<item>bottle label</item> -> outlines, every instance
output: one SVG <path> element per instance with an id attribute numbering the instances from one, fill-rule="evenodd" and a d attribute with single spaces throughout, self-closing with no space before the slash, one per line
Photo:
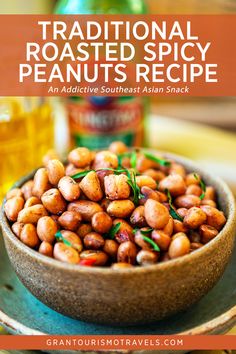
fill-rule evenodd
<path id="1" fill-rule="evenodd" d="M 68 111 L 69 123 L 73 146 L 86 146 L 91 149 L 95 149 L 106 148 L 113 140 L 120 140 L 129 146 L 138 145 L 142 144 L 143 127 L 144 107 L 142 98 L 137 97 L 91 97 L 87 98 L 80 98 L 68 99 L 67 107 Z"/>

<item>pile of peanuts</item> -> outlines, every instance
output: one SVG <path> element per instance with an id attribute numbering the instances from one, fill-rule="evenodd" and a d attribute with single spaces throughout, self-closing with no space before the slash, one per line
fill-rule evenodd
<path id="1" fill-rule="evenodd" d="M 157 162 L 162 159 L 156 155 L 159 160 L 147 157 L 142 149 L 136 151 L 134 167 L 127 148 L 122 142 L 113 142 L 106 151 L 93 152 L 84 147 L 79 147 L 68 153 L 68 161 L 66 166 L 51 152 L 44 159 L 44 167 L 37 169 L 33 179 L 26 182 L 22 187 L 10 190 L 6 196 L 5 213 L 11 224 L 12 231 L 24 244 L 44 255 L 67 263 L 88 266 L 110 266 L 114 269 L 150 265 L 184 256 L 202 247 L 216 236 L 225 224 L 226 219 L 222 211 L 217 209 L 216 192 L 212 186 L 206 186 L 203 191 L 201 176 L 187 172 L 181 164 L 171 161 L 163 164 Z M 133 172 L 135 184 L 139 193 L 138 202 L 134 200 L 134 191 L 128 179 L 128 171 Z"/>

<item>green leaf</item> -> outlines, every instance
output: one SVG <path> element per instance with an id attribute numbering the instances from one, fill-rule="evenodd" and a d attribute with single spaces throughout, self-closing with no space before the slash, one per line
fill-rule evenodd
<path id="1" fill-rule="evenodd" d="M 57 231 L 55 235 L 55 239 L 56 237 L 57 241 L 61 241 L 66 245 L 70 247 L 73 247 L 71 243 L 63 237 L 62 233 L 60 232 L 62 231 Z"/>
<path id="2" fill-rule="evenodd" d="M 154 251 L 160 251 L 160 249 L 158 245 L 151 239 L 148 237 L 144 235 L 142 235 L 143 239 L 147 242 L 152 245 Z"/>
<path id="3" fill-rule="evenodd" d="M 194 172 L 194 176 L 197 181 L 199 181 L 200 186 L 203 192 L 200 196 L 200 198 L 199 196 L 200 200 L 203 200 L 205 196 L 206 189 L 206 185 L 202 179 L 195 173 Z"/>
<path id="4" fill-rule="evenodd" d="M 159 158 L 152 154 L 148 152 L 144 152 L 144 156 L 150 160 L 155 162 L 163 166 L 170 166 L 171 164 L 171 162 L 167 160 Z"/>
<path id="5" fill-rule="evenodd" d="M 145 230 L 140 230 L 143 235 L 147 235 L 153 231 L 153 228 L 149 228 Z"/>
<path id="6" fill-rule="evenodd" d="M 183 219 L 177 212 L 174 207 L 172 203 L 172 198 L 169 190 L 167 188 L 165 191 L 166 195 L 167 194 L 169 206 L 170 206 L 170 214 L 174 220 L 175 219 L 178 220 L 182 222 L 183 220 Z"/>
<path id="7" fill-rule="evenodd" d="M 96 171 L 94 170 L 87 170 L 83 171 L 71 176 L 71 178 L 76 179 L 82 178 L 86 176 L 89 172 Z"/>
<path id="8" fill-rule="evenodd" d="M 121 225 L 121 222 L 120 222 L 115 225 L 113 225 L 109 232 L 105 235 L 107 239 L 108 238 L 114 239 L 116 234 L 120 229 Z"/>
<path id="9" fill-rule="evenodd" d="M 136 169 L 137 163 L 137 155 L 135 151 L 133 151 L 131 155 L 130 161 L 131 167 L 131 168 Z"/>

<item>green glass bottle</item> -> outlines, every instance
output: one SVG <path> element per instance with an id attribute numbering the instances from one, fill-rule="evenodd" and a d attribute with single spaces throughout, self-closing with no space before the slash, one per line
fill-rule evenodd
<path id="1" fill-rule="evenodd" d="M 106 148 L 112 141 L 119 140 L 124 142 L 129 146 L 139 146 L 143 144 L 144 128 L 144 122 L 146 107 L 146 97 L 123 96 L 115 97 L 94 96 L 90 97 L 71 97 L 65 100 L 68 114 L 68 119 L 71 137 L 71 148 L 75 146 L 85 146 L 91 149 L 97 149 Z M 55 9 L 56 14 L 128 14 L 144 14 L 147 12 L 145 0 L 59 0 Z"/>

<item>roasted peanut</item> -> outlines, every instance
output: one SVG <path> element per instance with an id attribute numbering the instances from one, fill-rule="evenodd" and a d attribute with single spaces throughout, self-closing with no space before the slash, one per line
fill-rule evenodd
<path id="1" fill-rule="evenodd" d="M 119 245 L 116 241 L 110 239 L 106 239 L 105 242 L 103 249 L 104 252 L 109 255 L 112 259 L 116 259 L 117 255 L 117 253 Z"/>
<path id="2" fill-rule="evenodd" d="M 69 164 L 65 166 L 65 175 L 67 176 L 71 176 L 76 175 L 76 174 L 81 172 L 85 170 L 81 168 L 77 168 L 71 163 L 69 163 Z"/>
<path id="3" fill-rule="evenodd" d="M 48 151 L 47 152 L 43 157 L 43 164 L 46 168 L 48 163 L 51 160 L 58 159 L 58 155 L 55 150 L 52 149 Z"/>
<path id="4" fill-rule="evenodd" d="M 118 262 L 122 262 L 133 264 L 135 264 L 136 260 L 137 253 L 137 249 L 134 243 L 130 241 L 126 241 L 126 242 L 121 243 L 118 249 L 117 256 L 117 257 Z"/>
<path id="5" fill-rule="evenodd" d="M 145 204 L 148 199 L 152 199 L 157 201 L 161 201 L 160 200 L 159 192 L 158 191 L 154 191 L 154 190 L 146 186 L 143 186 L 141 189 L 141 193 L 143 197 L 140 200 L 140 204 Z"/>
<path id="6" fill-rule="evenodd" d="M 174 203 L 177 208 L 185 208 L 189 209 L 195 206 L 195 207 L 200 206 L 201 202 L 200 198 L 195 195 L 181 195 L 175 199 Z"/>
<path id="7" fill-rule="evenodd" d="M 193 184 L 198 185 L 200 184 L 201 176 L 200 178 L 199 174 L 195 173 L 191 173 L 187 174 L 187 175 L 185 179 L 186 185 L 188 186 Z"/>
<path id="8" fill-rule="evenodd" d="M 92 228 L 90 224 L 82 224 L 78 227 L 77 232 L 78 236 L 83 239 L 88 233 L 92 232 Z"/>
<path id="9" fill-rule="evenodd" d="M 128 199 L 130 195 L 130 187 L 127 182 L 128 181 L 128 177 L 124 174 L 118 175 L 111 174 L 111 175 L 105 177 L 104 180 L 105 195 L 111 200 L 124 199 Z"/>
<path id="10" fill-rule="evenodd" d="M 27 223 L 36 224 L 41 217 L 46 216 L 48 215 L 47 211 L 43 205 L 42 204 L 38 204 L 27 208 L 22 209 L 19 213 L 18 216 L 17 221 L 20 222 L 27 224 Z"/>
<path id="11" fill-rule="evenodd" d="M 92 157 L 91 153 L 87 148 L 83 147 L 78 147 L 70 152 L 68 156 L 68 161 L 78 168 L 83 168 L 89 165 L 90 165 L 91 161 L 92 161 Z"/>
<path id="12" fill-rule="evenodd" d="M 47 167 L 49 182 L 53 185 L 57 185 L 60 179 L 64 176 L 65 176 L 65 169 L 63 164 L 57 159 L 53 159 L 48 161 Z"/>
<path id="13" fill-rule="evenodd" d="M 133 229 L 125 220 L 121 219 L 116 219 L 113 221 L 113 225 L 117 225 L 119 222 L 120 226 L 119 229 L 115 235 L 115 240 L 119 243 L 125 242 L 128 241 L 134 241 L 134 238 Z"/>
<path id="14" fill-rule="evenodd" d="M 56 243 L 54 247 L 53 254 L 54 258 L 60 261 L 67 263 L 74 264 L 78 264 L 80 259 L 78 252 L 73 248 L 64 244 L 65 243 L 59 242 L 57 243 Z"/>
<path id="15" fill-rule="evenodd" d="M 186 195 L 195 195 L 199 197 L 201 196 L 203 192 L 202 191 L 201 187 L 200 186 L 195 184 L 192 184 L 188 186 L 186 190 Z"/>
<path id="16" fill-rule="evenodd" d="M 192 229 L 196 229 L 202 225 L 206 220 L 207 219 L 206 215 L 202 209 L 195 207 L 193 207 L 189 209 L 185 217 L 184 218 L 184 225 Z"/>
<path id="17" fill-rule="evenodd" d="M 140 188 L 145 187 L 143 186 L 148 187 L 154 190 L 157 188 L 157 184 L 155 180 L 151 177 L 146 175 L 139 175 L 141 176 L 136 176 L 136 182 L 139 187 Z"/>
<path id="18" fill-rule="evenodd" d="M 217 206 L 216 202 L 210 199 L 204 199 L 201 201 L 201 205 L 208 205 L 213 207 L 216 208 Z"/>
<path id="19" fill-rule="evenodd" d="M 12 226 L 12 230 L 17 237 L 20 238 L 20 234 L 24 226 L 24 223 L 19 222 L 15 222 Z"/>
<path id="20" fill-rule="evenodd" d="M 146 235 L 146 232 L 148 232 L 148 228 L 143 228 L 141 229 L 136 231 L 134 239 L 135 243 L 144 250 L 150 250 L 152 249 L 152 245 L 145 240 L 144 237 L 144 236 L 150 236 L 151 232 L 150 230 L 150 233 Z M 145 232 L 145 235 L 142 232 L 142 231 Z"/>
<path id="21" fill-rule="evenodd" d="M 188 209 L 186 208 L 178 208 L 176 211 L 178 215 L 182 218 L 184 218 L 186 215 L 188 211 Z"/>
<path id="22" fill-rule="evenodd" d="M 184 167 L 180 164 L 172 162 L 170 168 L 169 173 L 172 174 L 177 174 L 184 178 L 185 178 L 186 174 L 186 171 Z"/>
<path id="23" fill-rule="evenodd" d="M 105 241 L 101 235 L 95 232 L 91 232 L 86 235 L 83 240 L 85 248 L 93 250 L 97 250 L 103 248 Z"/>
<path id="24" fill-rule="evenodd" d="M 182 221 L 175 219 L 173 221 L 173 232 L 174 234 L 182 232 L 184 233 L 188 231 L 187 227 L 186 227 Z"/>
<path id="25" fill-rule="evenodd" d="M 105 212 L 101 211 L 103 212 L 99 212 L 93 215 L 91 222 L 93 228 L 96 232 L 101 233 L 108 233 L 112 226 L 112 220 L 110 216 Z"/>
<path id="26" fill-rule="evenodd" d="M 49 182 L 48 173 L 46 169 L 47 168 L 41 168 L 36 171 L 34 178 L 34 183 L 32 191 L 32 195 L 36 197 L 41 198 L 44 193 L 51 188 L 51 186 Z"/>
<path id="27" fill-rule="evenodd" d="M 188 234 L 189 239 L 191 243 L 200 243 L 201 241 L 201 237 L 199 233 L 199 232 L 191 230 L 190 230 Z"/>
<path id="28" fill-rule="evenodd" d="M 180 257 L 189 253 L 190 251 L 190 242 L 187 236 L 183 234 L 173 239 L 172 238 L 168 252 L 170 258 L 172 259 Z"/>
<path id="29" fill-rule="evenodd" d="M 65 200 L 71 202 L 78 199 L 80 196 L 80 189 L 79 184 L 75 182 L 75 180 L 69 176 L 65 176 L 61 178 L 58 184 L 58 188 Z"/>
<path id="30" fill-rule="evenodd" d="M 8 192 L 6 195 L 6 200 L 8 200 L 14 197 L 20 197 L 24 198 L 24 196 L 22 190 L 19 188 L 14 188 L 9 191 Z"/>
<path id="31" fill-rule="evenodd" d="M 62 214 L 65 210 L 67 205 L 59 190 L 55 188 L 54 188 L 47 191 L 42 195 L 41 199 L 44 206 L 50 213 L 55 214 Z"/>
<path id="32" fill-rule="evenodd" d="M 103 211 L 102 207 L 99 204 L 92 201 L 84 200 L 80 200 L 73 202 L 69 203 L 68 207 L 68 211 L 73 211 L 78 212 L 81 214 L 82 218 L 82 220 L 90 222 L 94 214 L 95 214 L 98 212 Z"/>
<path id="33" fill-rule="evenodd" d="M 108 259 L 108 255 L 105 252 L 97 250 L 86 250 L 82 252 L 81 251 L 80 258 L 82 260 L 91 260 L 93 261 L 93 265 L 98 266 L 103 266 L 107 263 Z"/>
<path id="34" fill-rule="evenodd" d="M 18 215 L 23 208 L 24 206 L 24 199 L 21 197 L 12 197 L 12 198 L 7 200 L 4 206 L 4 210 L 8 219 L 9 220 L 13 222 L 17 221 Z"/>
<path id="35" fill-rule="evenodd" d="M 83 247 L 81 240 L 77 234 L 73 232 L 66 230 L 61 230 L 61 233 L 64 239 L 68 241 L 74 249 L 75 249 L 80 253 L 82 251 Z"/>
<path id="36" fill-rule="evenodd" d="M 53 257 L 53 248 L 52 244 L 48 243 L 50 242 L 43 241 L 39 247 L 39 253 L 43 254 L 44 255 L 49 257 Z"/>
<path id="37" fill-rule="evenodd" d="M 215 228 L 209 225 L 201 225 L 199 229 L 199 230 L 201 237 L 201 242 L 204 244 L 208 243 L 211 240 L 217 236 L 218 232 L 219 231 Z"/>
<path id="38" fill-rule="evenodd" d="M 206 224 L 207 224 L 219 230 L 225 225 L 226 221 L 226 219 L 223 212 L 215 208 L 208 205 L 202 205 L 201 208 L 203 210 L 207 217 Z"/>
<path id="39" fill-rule="evenodd" d="M 55 235 L 58 229 L 57 224 L 50 216 L 44 216 L 38 220 L 37 227 L 37 232 L 38 236 L 41 241 L 45 241 L 49 243 L 53 243 L 55 239 Z"/>
<path id="40" fill-rule="evenodd" d="M 111 202 L 111 201 L 105 198 L 100 202 L 100 204 L 101 206 L 104 211 L 107 211 L 108 206 Z"/>
<path id="41" fill-rule="evenodd" d="M 210 200 L 215 201 L 216 199 L 216 193 L 214 187 L 210 186 L 206 186 L 206 190 L 204 194 L 205 194 L 204 199 L 205 200 Z"/>
<path id="42" fill-rule="evenodd" d="M 190 248 L 190 252 L 192 252 L 202 247 L 204 245 L 201 243 L 191 243 Z"/>
<path id="43" fill-rule="evenodd" d="M 71 231 L 75 231 L 77 230 L 82 219 L 81 215 L 77 212 L 73 211 L 66 211 L 58 218 L 58 222 L 62 228 Z"/>
<path id="44" fill-rule="evenodd" d="M 134 266 L 129 263 L 121 262 L 119 262 L 117 263 L 112 264 L 112 269 L 117 270 L 129 268 L 131 268 Z"/>
<path id="45" fill-rule="evenodd" d="M 97 169 L 96 174 L 99 180 L 102 190 L 105 191 L 105 183 L 104 185 L 105 177 L 106 177 L 110 175 L 113 175 L 114 173 L 113 171 L 109 170 L 98 170 Z"/>
<path id="46" fill-rule="evenodd" d="M 147 158 L 142 154 L 139 154 L 137 160 L 137 165 L 136 167 L 138 172 L 142 173 L 149 169 L 153 168 L 157 168 L 158 166 L 158 164 L 151 160 Z"/>
<path id="47" fill-rule="evenodd" d="M 165 178 L 166 176 L 163 172 L 158 170 L 153 169 L 149 169 L 144 172 L 143 173 L 143 174 L 152 178 L 157 182 L 158 182 Z"/>
<path id="48" fill-rule="evenodd" d="M 145 204 L 145 208 L 144 212 L 146 221 L 149 226 L 155 229 L 160 229 L 164 228 L 167 224 L 169 220 L 169 213 L 167 208 L 163 205 L 157 201 L 149 198 Z"/>
<path id="49" fill-rule="evenodd" d="M 175 197 L 180 196 L 184 194 L 186 190 L 186 185 L 184 180 L 181 176 L 177 174 L 173 174 L 168 176 L 159 182 L 159 190 L 164 192 L 167 188 L 168 189 L 172 196 Z"/>
<path id="50" fill-rule="evenodd" d="M 117 156 L 113 153 L 109 151 L 99 151 L 95 156 L 95 158 L 93 164 L 93 168 L 97 170 L 97 169 L 102 168 L 109 168 L 116 169 L 118 166 L 118 160 Z"/>
<path id="51" fill-rule="evenodd" d="M 118 155 L 124 153 L 128 150 L 126 145 L 121 141 L 115 141 L 111 143 L 109 147 L 109 151 L 111 151 L 113 153 Z"/>
<path id="52" fill-rule="evenodd" d="M 164 227 L 162 231 L 166 234 L 170 236 L 173 234 L 174 225 L 174 221 L 172 217 L 170 216 L 169 215 L 169 220 L 165 227 Z"/>
<path id="53" fill-rule="evenodd" d="M 118 200 L 112 201 L 109 205 L 107 209 L 107 213 L 111 216 L 119 218 L 124 218 L 129 217 L 135 208 L 135 206 L 133 202 L 127 199 L 128 200 Z"/>
<path id="54" fill-rule="evenodd" d="M 29 198 L 25 203 L 24 208 L 26 208 L 34 205 L 41 204 L 42 204 L 40 199 L 37 197 L 32 196 L 32 197 Z"/>
<path id="55" fill-rule="evenodd" d="M 159 247 L 162 251 L 167 251 L 171 241 L 171 237 L 167 234 L 164 232 L 160 230 L 153 230 L 151 236 L 153 240 Z"/>
<path id="56" fill-rule="evenodd" d="M 151 251 L 147 250 L 142 250 L 140 251 L 139 251 L 136 257 L 137 263 L 143 266 L 153 265 L 153 264 L 157 263 L 158 259 L 158 253 L 156 252 Z"/>
<path id="57" fill-rule="evenodd" d="M 131 224 L 132 224 L 137 227 L 143 227 L 147 226 L 146 220 L 144 214 L 144 206 L 140 205 L 135 209 L 131 215 L 130 220 Z"/>
<path id="58" fill-rule="evenodd" d="M 97 175 L 95 171 L 91 171 L 83 178 L 79 185 L 84 194 L 88 197 L 87 198 L 95 202 L 101 200 L 103 197 L 103 192 Z"/>
<path id="59" fill-rule="evenodd" d="M 33 180 L 30 180 L 23 184 L 23 187 L 22 185 L 21 190 L 23 194 L 25 200 L 26 200 L 33 196 L 32 192 L 34 184 Z"/>
<path id="60" fill-rule="evenodd" d="M 25 224 L 21 231 L 20 235 L 20 239 L 23 243 L 31 248 L 36 248 L 39 244 L 40 242 L 38 237 L 37 234 L 35 226 L 32 224 Z"/>

